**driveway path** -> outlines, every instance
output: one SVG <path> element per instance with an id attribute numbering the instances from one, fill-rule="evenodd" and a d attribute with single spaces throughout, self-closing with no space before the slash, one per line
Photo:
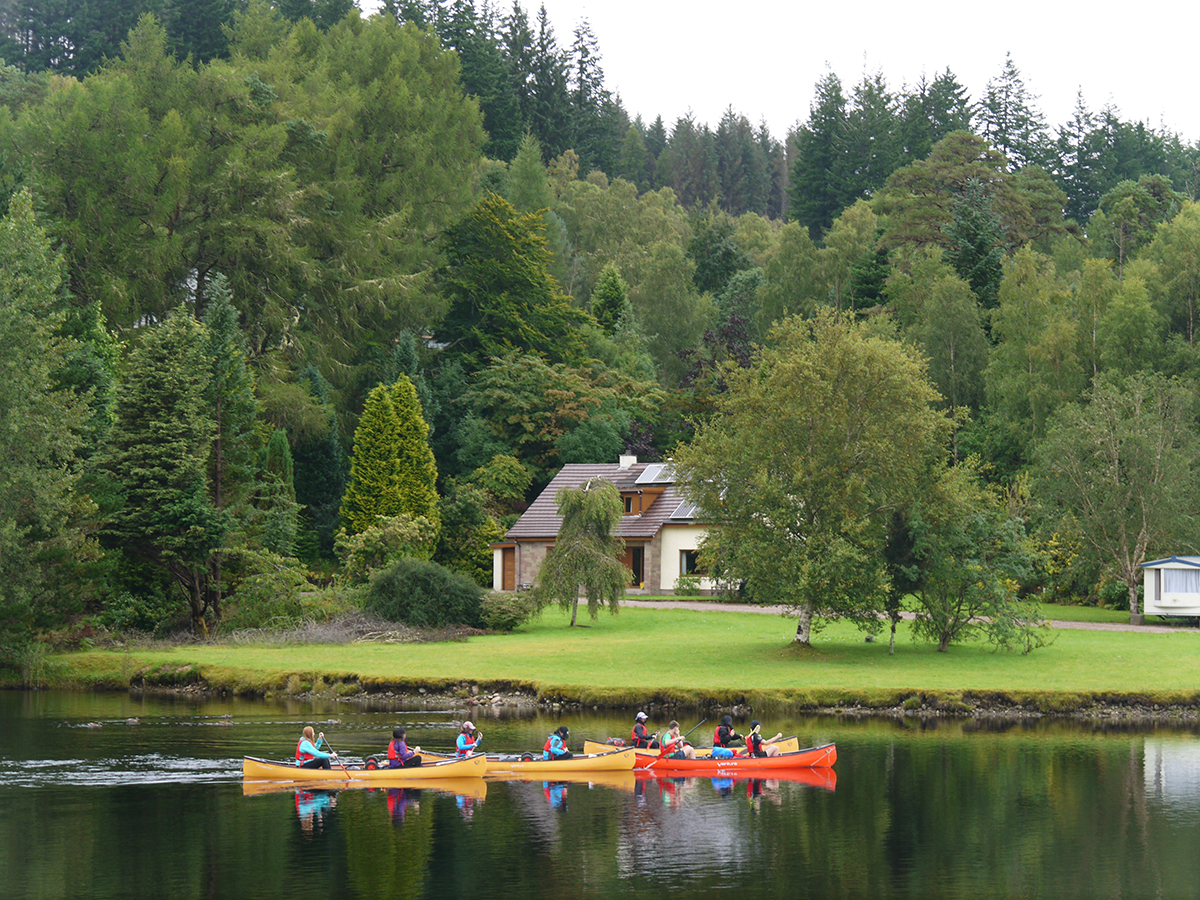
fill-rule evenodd
<path id="1" fill-rule="evenodd" d="M 743 612 L 782 615 L 788 610 L 782 606 L 764 606 L 701 601 L 675 600 L 644 600 L 636 599 L 636 595 L 627 595 L 622 602 L 622 606 L 662 609 L 687 609 L 701 611 L 734 612 Z M 1057 629 L 1072 630 L 1120 631 L 1147 633 L 1191 633 L 1200 631 L 1200 628 L 1152 624 L 1141 626 L 1134 626 L 1127 623 L 1109 623 L 1050 620 L 1050 625 Z M 913 613 L 902 613 L 902 618 L 911 619 Z"/>

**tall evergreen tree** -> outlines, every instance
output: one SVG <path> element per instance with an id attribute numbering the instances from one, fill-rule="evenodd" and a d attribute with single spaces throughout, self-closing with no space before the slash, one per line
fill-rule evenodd
<path id="1" fill-rule="evenodd" d="M 991 211 L 991 200 L 985 187 L 978 179 L 971 179 L 954 206 L 953 221 L 945 228 L 949 243 L 944 258 L 967 283 L 984 309 L 991 309 L 996 306 L 1002 275 L 1002 263 L 1005 256 L 1002 243 L 1003 236 L 998 218 Z"/>
<path id="2" fill-rule="evenodd" d="M 300 373 L 299 380 L 325 411 L 325 430 L 318 435 L 297 440 L 293 452 L 295 493 L 305 525 L 314 532 L 317 539 L 316 553 L 331 559 L 334 552 L 334 534 L 338 526 L 340 506 L 348 472 L 348 464 L 341 440 L 337 413 L 332 400 L 330 386 L 317 369 L 310 366 Z"/>
<path id="3" fill-rule="evenodd" d="M 294 464 L 286 433 L 281 429 L 276 429 L 263 449 L 258 503 L 260 542 L 264 548 L 282 556 L 292 556 L 298 532 L 299 508 L 296 500 L 294 481 Z"/>
<path id="4" fill-rule="evenodd" d="M 70 596 L 71 562 L 90 556 L 83 534 L 72 521 L 80 500 L 75 493 L 80 472 L 75 459 L 88 409 L 85 397 L 55 383 L 55 370 L 63 366 L 74 347 L 56 332 L 63 319 L 57 294 L 64 269 L 46 234 L 36 223 L 30 193 L 21 190 L 11 201 L 8 214 L 0 223 L 0 459 L 4 459 L 0 487 L 0 661 L 28 640 L 34 627 L 48 625 Z"/>
<path id="5" fill-rule="evenodd" d="M 815 238 L 821 236 L 846 203 L 844 171 L 847 118 L 847 103 L 840 80 L 834 73 L 829 72 L 818 81 L 808 120 L 796 133 L 796 158 L 792 166 L 788 218 L 807 228 Z"/>
<path id="6" fill-rule="evenodd" d="M 113 425 L 107 451 L 100 463 L 117 486 L 118 504 L 102 528 L 102 538 L 110 548 L 164 569 L 184 593 L 195 629 L 205 630 L 204 618 L 216 598 L 210 565 L 222 546 L 229 526 L 228 517 L 214 505 L 208 489 L 206 472 L 212 452 L 214 426 L 206 396 L 210 381 L 203 326 L 181 308 L 160 325 L 145 327 L 140 342 L 129 355 L 116 396 Z"/>
<path id="7" fill-rule="evenodd" d="M 1004 154 L 1014 170 L 1035 163 L 1039 164 L 1046 159 L 1048 139 L 1044 117 L 1036 105 L 1037 97 L 1028 90 L 1010 54 L 1006 54 L 1001 74 L 989 81 L 978 110 L 979 132 L 993 147 Z"/>

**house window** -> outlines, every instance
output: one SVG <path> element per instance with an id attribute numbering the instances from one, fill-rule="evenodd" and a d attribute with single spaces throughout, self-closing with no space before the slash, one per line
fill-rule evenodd
<path id="1" fill-rule="evenodd" d="M 698 550 L 680 550 L 680 573 L 683 575 L 701 575 L 705 574 L 704 570 L 700 567 L 698 560 Z"/>
<path id="2" fill-rule="evenodd" d="M 626 495 L 623 496 L 624 510 L 624 515 L 632 515 L 634 511 L 633 508 L 633 496 Z"/>

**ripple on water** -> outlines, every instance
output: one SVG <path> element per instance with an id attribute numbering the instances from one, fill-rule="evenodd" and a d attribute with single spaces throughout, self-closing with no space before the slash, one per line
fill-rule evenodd
<path id="1" fill-rule="evenodd" d="M 84 759 L 36 759 L 22 760 L 0 759 L 0 787 L 76 786 L 80 787 L 172 783 L 215 783 L 241 780 L 241 759 L 208 759 L 164 755 L 153 753 L 112 758 Z"/>

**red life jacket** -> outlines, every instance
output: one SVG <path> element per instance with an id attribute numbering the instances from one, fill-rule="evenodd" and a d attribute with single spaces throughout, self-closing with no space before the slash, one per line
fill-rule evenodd
<path id="1" fill-rule="evenodd" d="M 461 758 L 470 755 L 478 742 L 467 735 L 467 739 L 470 743 L 470 746 L 466 749 L 459 747 L 456 740 L 456 757 Z M 464 736 L 465 732 L 460 733 L 460 737 Z"/>
<path id="2" fill-rule="evenodd" d="M 295 757 L 298 764 L 302 764 L 317 757 L 312 754 L 301 750 L 301 746 L 306 738 L 301 737 L 297 744 L 296 753 Z"/>
<path id="3" fill-rule="evenodd" d="M 552 743 L 554 735 L 547 736 L 547 738 L 543 749 L 545 753 L 549 754 L 551 750 Z"/>
<path id="4" fill-rule="evenodd" d="M 399 740 L 394 740 L 389 743 L 388 756 L 388 760 L 395 760 L 400 758 L 398 746 L 400 742 Z"/>
<path id="5" fill-rule="evenodd" d="M 651 741 L 650 736 L 644 725 L 639 722 L 632 727 L 631 738 L 632 745 L 636 748 L 648 748 Z M 639 725 L 642 729 L 643 734 L 639 736 L 638 731 Z"/>
<path id="6" fill-rule="evenodd" d="M 762 749 L 763 741 L 761 735 L 753 732 L 745 736 L 747 756 L 753 757 L 766 755 Z"/>

